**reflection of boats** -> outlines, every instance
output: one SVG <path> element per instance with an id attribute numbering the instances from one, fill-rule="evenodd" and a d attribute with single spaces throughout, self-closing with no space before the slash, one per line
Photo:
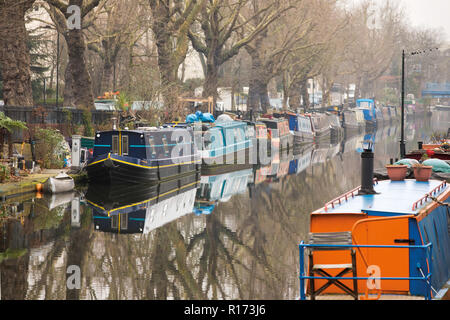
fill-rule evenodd
<path id="1" fill-rule="evenodd" d="M 49 177 L 44 183 L 43 186 L 43 190 L 45 193 L 49 193 L 51 194 L 68 192 L 73 190 L 75 186 L 75 184 L 73 178 L 63 172 L 62 172 L 57 175 L 53 177 Z"/>
<path id="2" fill-rule="evenodd" d="M 130 130 L 115 130 L 96 133 L 93 158 L 88 163 L 86 167 L 90 183 L 156 183 L 161 180 L 198 170 L 200 163 L 200 155 L 193 143 L 193 132 L 191 128 L 170 128 Z"/>
<path id="3" fill-rule="evenodd" d="M 295 154 L 293 159 L 289 162 L 289 169 L 288 173 L 289 175 L 298 174 L 303 171 L 308 167 L 312 164 L 311 163 L 313 149 L 312 147 L 304 149 L 300 154 Z"/>
<path id="4" fill-rule="evenodd" d="M 430 180 L 426 183 L 413 180 L 396 181 L 384 180 L 374 184 L 371 174 L 366 174 L 362 180 L 363 187 L 356 188 L 328 202 L 321 208 L 311 213 L 309 243 L 300 245 L 300 297 L 305 300 L 307 291 L 311 295 L 343 293 L 341 283 L 347 287 L 346 292 L 359 299 L 359 294 L 365 294 L 364 299 L 375 299 L 368 294 L 375 294 L 378 299 L 385 294 L 396 294 L 420 296 L 430 299 L 448 281 L 450 274 L 450 257 L 449 216 L 447 205 L 450 201 L 450 186 L 444 181 Z M 325 271 L 334 278 L 333 285 L 320 289 L 327 281 L 319 270 Z M 304 270 L 305 250 L 309 259 L 307 270 Z M 310 276 L 306 285 L 304 276 Z M 361 159 L 367 164 L 364 160 L 370 158 L 365 156 Z M 343 268 L 350 273 L 344 275 Z M 433 196 L 437 201 L 432 200 Z"/>
<path id="5" fill-rule="evenodd" d="M 234 171 L 217 175 L 202 175 L 200 185 L 197 191 L 195 206 L 194 211 L 197 214 L 208 214 L 213 211 L 217 202 L 226 202 L 234 195 L 245 192 L 246 190 L 248 180 L 252 174 L 252 169 L 243 169 L 245 170 Z"/>
<path id="6" fill-rule="evenodd" d="M 120 233 L 146 233 L 193 211 L 196 189 L 199 183 L 197 174 L 192 174 L 181 178 L 162 182 L 155 186 L 149 187 L 144 185 L 136 188 L 133 193 L 134 195 L 132 199 L 127 199 L 126 197 L 116 198 L 115 196 L 123 192 L 129 194 L 128 188 L 119 186 L 113 189 L 105 190 L 101 187 L 96 185 L 90 185 L 86 194 L 87 203 L 92 207 L 95 229 L 107 232 Z"/>

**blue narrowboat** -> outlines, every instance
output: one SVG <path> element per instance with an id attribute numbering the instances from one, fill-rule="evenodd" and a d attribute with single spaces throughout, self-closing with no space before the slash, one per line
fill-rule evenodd
<path id="1" fill-rule="evenodd" d="M 373 99 L 359 99 L 356 101 L 356 105 L 357 109 L 362 110 L 364 114 L 364 118 L 366 123 L 366 127 L 375 127 L 377 122 L 377 113 L 375 103 Z"/>
<path id="2" fill-rule="evenodd" d="M 311 213 L 309 239 L 300 243 L 300 297 L 305 300 L 307 293 L 313 300 L 317 295 L 346 293 L 356 299 L 374 300 L 386 295 L 417 296 L 427 299 L 438 296 L 440 291 L 450 278 L 450 185 L 445 181 L 434 180 L 422 181 L 415 179 L 406 179 L 398 181 L 385 180 L 381 181 L 374 180 L 370 168 L 373 164 L 373 153 L 365 149 L 361 157 L 363 173 L 361 186 L 325 203 L 323 207 Z"/>
<path id="3" fill-rule="evenodd" d="M 116 130 L 96 132 L 93 157 L 86 165 L 89 182 L 105 184 L 112 183 L 157 183 L 158 181 L 174 177 L 178 175 L 200 170 L 201 161 L 200 154 L 193 142 L 193 130 L 189 127 L 184 128 L 142 128 L 135 130 Z"/>
<path id="4" fill-rule="evenodd" d="M 303 145 L 310 143 L 313 143 L 314 139 L 314 132 L 312 126 L 310 117 L 301 114 L 297 114 L 292 112 L 284 112 L 274 116 L 285 117 L 288 121 L 289 125 L 289 129 L 293 136 L 293 140 L 294 146 Z"/>
<path id="5" fill-rule="evenodd" d="M 228 121 L 220 121 L 218 120 L 214 123 L 207 126 L 206 130 L 203 130 L 202 135 L 201 157 L 204 165 L 212 165 L 235 164 L 249 163 L 248 159 L 251 153 L 250 151 L 253 146 L 252 137 L 249 136 L 248 127 L 247 123 L 243 121 L 230 120 Z"/>

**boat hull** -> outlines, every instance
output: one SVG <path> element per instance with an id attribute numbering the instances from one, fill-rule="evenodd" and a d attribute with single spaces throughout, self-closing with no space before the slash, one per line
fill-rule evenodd
<path id="1" fill-rule="evenodd" d="M 172 178 L 182 174 L 186 174 L 192 172 L 200 170 L 200 160 L 194 160 L 186 159 L 187 161 L 176 163 L 172 163 L 171 159 L 164 160 L 150 161 L 135 158 L 109 154 L 93 160 L 86 168 L 89 182 L 99 184 L 122 183 L 158 183 L 158 181 Z"/>

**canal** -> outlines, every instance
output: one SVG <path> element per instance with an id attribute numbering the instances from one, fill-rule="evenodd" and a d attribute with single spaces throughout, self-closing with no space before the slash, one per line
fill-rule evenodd
<path id="1" fill-rule="evenodd" d="M 83 187 L 75 193 L 61 196 L 44 196 L 30 194 L 14 199 L 9 199 L 0 204 L 0 298 L 4 300 L 17 299 L 286 299 L 296 299 L 299 295 L 298 272 L 298 244 L 307 237 L 309 226 L 309 214 L 329 200 L 360 184 L 360 154 L 363 140 L 374 141 L 375 168 L 380 168 L 399 155 L 400 123 L 381 126 L 375 133 L 353 135 L 336 144 L 303 149 L 300 153 L 266 167 L 251 167 L 219 174 L 188 177 L 181 181 L 158 188 L 130 190 L 115 190 L 105 187 Z M 432 116 L 409 119 L 405 125 L 406 151 L 416 147 L 418 141 L 425 141 L 434 131 L 446 132 L 450 124 L 449 113 L 435 111 Z"/>

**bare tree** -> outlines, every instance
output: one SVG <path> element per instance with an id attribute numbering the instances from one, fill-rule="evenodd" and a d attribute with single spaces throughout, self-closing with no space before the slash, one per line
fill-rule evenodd
<path id="1" fill-rule="evenodd" d="M 251 0 L 224 1 L 216 0 L 208 0 L 207 5 L 203 8 L 198 21 L 199 30 L 190 29 L 189 33 L 189 37 L 195 50 L 206 57 L 206 74 L 203 91 L 204 97 L 213 96 L 215 102 L 218 95 L 217 91 L 219 74 L 219 68 L 226 62 L 238 54 L 239 50 L 253 40 L 261 33 L 265 31 L 270 24 L 280 17 L 280 16 L 287 8 L 279 6 L 274 2 L 257 9 L 253 15 L 247 15 L 246 17 L 242 14 L 245 8 L 247 11 L 251 5 Z M 255 8 L 257 6 L 256 2 L 252 2 Z M 249 23 L 257 20 L 257 23 Z"/>
<path id="2" fill-rule="evenodd" d="M 92 109 L 94 106 L 94 98 L 91 77 L 88 70 L 85 56 L 86 48 L 85 36 L 82 30 L 92 23 L 92 16 L 90 20 L 85 19 L 87 15 L 93 12 L 96 7 L 100 5 L 98 12 L 103 4 L 108 0 L 71 0 L 67 1 L 57 0 L 46 0 L 50 7 L 48 11 L 59 33 L 63 35 L 68 47 L 68 63 L 65 73 L 64 100 L 64 105 L 80 108 L 88 108 Z M 72 17 L 73 12 L 67 9 L 74 6 L 80 8 L 81 28 L 67 28 L 67 19 Z"/>
<path id="3" fill-rule="evenodd" d="M 3 82 L 3 94 L 5 105 L 22 106 L 32 106 L 33 103 L 31 83 L 30 56 L 27 45 L 28 36 L 25 24 L 25 14 L 32 6 L 35 0 L 0 0 L 0 65 Z"/>

